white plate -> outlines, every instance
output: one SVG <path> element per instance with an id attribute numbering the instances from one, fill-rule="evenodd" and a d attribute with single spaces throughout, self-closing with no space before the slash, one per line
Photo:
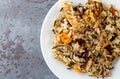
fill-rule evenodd
<path id="1" fill-rule="evenodd" d="M 58 78 L 63 79 L 95 79 L 97 78 L 89 77 L 88 74 L 84 73 L 83 75 L 83 73 L 79 74 L 75 72 L 72 70 L 67 70 L 66 66 L 63 66 L 65 65 L 55 59 L 54 58 L 52 52 L 51 53 L 52 44 L 54 37 L 53 33 L 52 32 L 52 24 L 57 17 L 59 13 L 59 6 L 62 0 L 59 0 L 50 10 L 46 16 L 46 17 L 43 23 L 41 33 L 41 37 L 40 39 L 41 43 L 41 47 L 43 55 L 44 58 L 47 64 L 50 69 Z M 119 79 L 120 77 L 120 60 L 115 64 L 115 68 L 112 71 L 112 77 L 104 78 L 107 79 Z M 111 3 L 120 10 L 120 0 L 103 0 L 103 3 L 107 4 L 111 4 Z M 87 0 L 71 0 L 74 4 L 75 5 L 79 3 L 83 3 L 82 4 L 86 3 Z"/>

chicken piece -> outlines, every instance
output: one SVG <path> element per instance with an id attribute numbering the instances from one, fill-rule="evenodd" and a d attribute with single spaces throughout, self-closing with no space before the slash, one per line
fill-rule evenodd
<path id="1" fill-rule="evenodd" d="M 74 27 L 76 27 L 80 26 L 80 17 L 77 11 L 76 13 L 74 10 L 71 2 L 66 2 L 68 3 L 64 3 L 63 8 L 62 6 L 63 10 L 63 11 L 65 15 L 65 16 L 70 24 Z"/>

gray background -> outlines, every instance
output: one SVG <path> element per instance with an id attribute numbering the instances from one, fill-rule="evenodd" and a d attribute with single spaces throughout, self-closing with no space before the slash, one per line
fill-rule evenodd
<path id="1" fill-rule="evenodd" d="M 57 0 L 0 0 L 0 79 L 57 79 L 48 68 L 44 61 L 40 48 L 40 41 L 39 39 L 40 35 L 40 31 L 43 20 L 46 14 L 51 7 Z"/>

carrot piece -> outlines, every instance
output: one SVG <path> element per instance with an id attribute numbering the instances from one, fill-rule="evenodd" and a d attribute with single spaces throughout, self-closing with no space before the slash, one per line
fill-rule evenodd
<path id="1" fill-rule="evenodd" d="M 92 12 L 91 11 L 89 15 L 90 17 L 92 22 L 95 22 L 94 13 Z"/>
<path id="2" fill-rule="evenodd" d="M 60 34 L 62 35 L 60 37 L 61 41 L 65 44 L 68 44 L 72 42 L 72 38 L 71 38 L 64 32 Z"/>
<path id="3" fill-rule="evenodd" d="M 82 69 L 77 66 L 79 65 L 74 65 L 74 68 L 75 72 L 81 73 L 82 72 L 84 71 Z"/>
<path id="4" fill-rule="evenodd" d="M 91 22 L 95 22 L 95 19 L 94 14 L 95 13 L 91 12 L 87 15 L 83 15 L 83 17 L 86 21 L 88 18 L 91 18 Z"/>

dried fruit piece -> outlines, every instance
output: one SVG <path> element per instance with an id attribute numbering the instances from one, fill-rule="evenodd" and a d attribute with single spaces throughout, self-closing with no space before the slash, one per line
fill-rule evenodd
<path id="1" fill-rule="evenodd" d="M 74 41 L 79 43 L 79 45 L 81 45 L 86 42 L 82 39 L 77 39 Z"/>
<path id="2" fill-rule="evenodd" d="M 111 45 L 107 45 L 105 48 L 110 54 L 111 55 L 113 51 L 113 47 Z"/>

